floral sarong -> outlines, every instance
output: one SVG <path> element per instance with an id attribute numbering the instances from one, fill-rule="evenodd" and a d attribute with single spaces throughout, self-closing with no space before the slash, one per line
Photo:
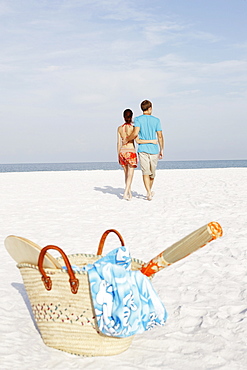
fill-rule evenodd
<path id="1" fill-rule="evenodd" d="M 109 336 L 126 337 L 141 333 L 154 327 L 155 326 L 163 326 L 167 318 L 167 313 L 165 308 L 154 289 L 150 280 L 139 271 L 134 271 L 130 270 L 131 264 L 131 259 L 128 249 L 124 246 L 114 250 L 93 264 L 80 268 L 76 266 L 71 266 L 74 270 L 87 271 L 89 276 L 92 299 L 94 306 L 99 329 L 104 334 Z"/>
<path id="2" fill-rule="evenodd" d="M 119 155 L 119 164 L 122 166 L 128 166 L 128 165 L 135 168 L 137 167 L 137 156 L 136 152 L 131 152 L 125 151 L 127 152 L 120 152 Z"/>

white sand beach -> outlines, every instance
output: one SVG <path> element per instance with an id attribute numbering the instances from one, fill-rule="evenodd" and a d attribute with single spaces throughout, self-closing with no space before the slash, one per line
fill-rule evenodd
<path id="1" fill-rule="evenodd" d="M 167 369 L 177 370 L 220 369 L 238 370 L 247 368 L 247 263 L 247 168 L 230 168 L 226 169 L 158 170 L 154 186 L 155 195 L 152 201 L 146 201 L 140 170 L 136 170 L 133 183 L 133 199 L 129 201 L 122 200 L 124 175 L 122 171 L 95 171 L 0 173 L 1 204 L 0 208 L 1 220 L 0 236 L 1 240 L 0 257 L 1 264 L 0 273 L 1 280 L 0 293 L 0 368 L 4 370 L 27 369 Z M 20 273 L 4 246 L 4 240 L 9 234 L 28 238 L 42 247 L 51 244 L 58 245 L 67 253 L 95 253 L 101 236 L 105 230 L 113 228 L 120 232 L 134 257 L 147 261 L 191 232 L 211 221 L 218 221 L 223 229 L 224 235 L 193 254 L 156 274 L 153 283 L 169 314 L 166 325 L 136 336 L 128 350 L 118 355 L 107 357 L 80 357 L 48 347 L 44 343 L 31 318 L 28 300 Z M 120 241 L 111 233 L 106 242 L 105 253 L 118 246 Z"/>

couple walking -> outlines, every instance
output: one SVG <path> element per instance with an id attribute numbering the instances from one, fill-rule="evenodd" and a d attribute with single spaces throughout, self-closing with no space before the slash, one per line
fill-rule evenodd
<path id="1" fill-rule="evenodd" d="M 133 127 L 132 122 L 133 113 L 130 109 L 126 109 L 123 113 L 125 123 L 118 127 L 118 136 L 117 147 L 119 163 L 124 168 L 125 178 L 125 189 L 123 199 L 130 200 L 132 196 L 131 191 L 131 186 L 133 178 L 134 170 L 137 166 L 137 156 L 134 141 L 138 144 L 138 152 L 141 170 L 142 170 L 143 181 L 147 192 L 147 199 L 152 201 L 153 194 L 152 190 L 158 159 L 163 158 L 164 140 L 161 127 L 160 120 L 152 115 L 152 102 L 145 100 L 140 104 L 143 114 L 135 118 Z"/>

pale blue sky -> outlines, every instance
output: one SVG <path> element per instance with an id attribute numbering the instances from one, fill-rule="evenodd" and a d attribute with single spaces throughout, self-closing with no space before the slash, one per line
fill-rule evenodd
<path id="1" fill-rule="evenodd" d="M 122 111 L 127 108 L 133 109 L 135 115 L 140 115 L 139 103 L 146 98 L 153 102 L 153 114 L 160 117 L 166 141 L 165 160 L 247 159 L 247 113 L 247 0 L 134 0 L 0 0 L 0 73 L 1 77 L 0 92 L 0 116 L 1 124 L 0 147 L 0 163 L 117 161 L 116 150 L 116 129 L 122 122 Z"/>

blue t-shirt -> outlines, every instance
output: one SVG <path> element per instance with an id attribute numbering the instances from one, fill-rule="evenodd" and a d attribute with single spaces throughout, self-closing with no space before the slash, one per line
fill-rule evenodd
<path id="1" fill-rule="evenodd" d="M 139 134 L 138 134 L 140 139 L 145 140 L 153 140 L 157 139 L 156 131 L 162 131 L 161 124 L 159 119 L 151 115 L 144 115 L 143 113 L 143 115 L 136 117 L 134 121 L 134 126 L 136 127 L 140 127 Z M 150 154 L 158 154 L 159 152 L 159 145 L 150 143 L 148 144 L 139 144 L 138 147 L 138 152 L 144 152 Z"/>

